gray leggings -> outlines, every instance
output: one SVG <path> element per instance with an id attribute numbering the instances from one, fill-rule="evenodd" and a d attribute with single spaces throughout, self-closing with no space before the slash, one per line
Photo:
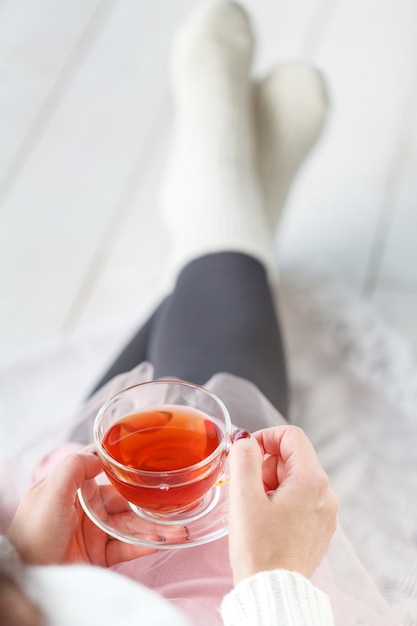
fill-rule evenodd
<path id="1" fill-rule="evenodd" d="M 155 378 L 174 377 L 202 385 L 213 375 L 220 372 L 227 372 L 244 378 L 256 384 L 259 389 L 285 417 L 288 412 L 288 391 L 284 352 L 277 313 L 263 265 L 253 258 L 242 253 L 226 252 L 207 255 L 194 260 L 181 271 L 174 290 L 159 306 L 124 349 L 97 385 L 95 391 L 115 375 L 130 370 L 145 359 L 153 364 Z"/>

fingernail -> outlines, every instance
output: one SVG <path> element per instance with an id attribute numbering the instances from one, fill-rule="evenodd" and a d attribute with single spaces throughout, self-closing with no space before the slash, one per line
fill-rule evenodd
<path id="1" fill-rule="evenodd" d="M 97 453 L 95 444 L 89 444 L 78 450 L 79 453 L 84 454 L 93 454 L 97 456 L 98 456 Z"/>
<path id="2" fill-rule="evenodd" d="M 251 436 L 250 432 L 246 429 L 237 429 L 232 433 L 231 438 L 232 444 L 239 440 L 239 439 L 243 439 L 250 438 Z"/>

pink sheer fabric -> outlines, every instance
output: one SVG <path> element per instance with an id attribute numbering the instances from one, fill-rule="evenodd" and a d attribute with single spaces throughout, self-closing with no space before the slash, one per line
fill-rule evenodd
<path id="1" fill-rule="evenodd" d="M 214 626 L 221 623 L 219 608 L 222 597 L 231 589 L 232 581 L 227 552 L 227 537 L 211 543 L 182 550 L 166 550 L 117 566 L 115 570 L 157 591 L 188 614 L 193 623 L 203 626 Z M 340 527 L 335 534 L 327 557 L 315 573 L 313 583 L 331 598 L 336 625 L 343 626 L 354 624 L 366 624 L 370 626 L 392 626 L 399 623 L 359 561 Z M 205 385 L 225 400 L 235 424 L 256 430 L 261 427 L 273 426 L 284 422 L 283 418 L 251 383 L 227 374 L 217 374 Z M 152 379 L 152 367 L 145 362 L 133 370 L 112 380 L 85 404 L 74 417 L 74 425 L 94 415 L 104 400 L 117 391 L 130 385 Z M 55 449 L 37 466 L 34 477 L 38 478 L 48 471 L 60 457 L 79 448 L 77 444 L 68 443 Z"/>

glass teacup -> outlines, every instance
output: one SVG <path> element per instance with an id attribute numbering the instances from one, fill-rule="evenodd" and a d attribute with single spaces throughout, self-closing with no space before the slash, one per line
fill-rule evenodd
<path id="1" fill-rule="evenodd" d="M 122 496 L 130 503 L 132 510 L 145 519 L 167 523 L 176 523 L 194 519 L 207 511 L 213 504 L 215 487 L 227 482 L 226 466 L 231 437 L 231 423 L 229 414 L 223 402 L 210 391 L 193 384 L 177 380 L 157 380 L 136 385 L 120 391 L 104 404 L 97 415 L 94 426 L 94 438 L 97 451 L 108 479 Z"/>

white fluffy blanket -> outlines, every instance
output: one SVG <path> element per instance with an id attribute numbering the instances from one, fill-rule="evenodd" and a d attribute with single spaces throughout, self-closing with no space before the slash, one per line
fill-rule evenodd
<path id="1" fill-rule="evenodd" d="M 304 428 L 313 441 L 341 502 L 340 518 L 346 532 L 366 568 L 402 623 L 408 626 L 417 626 L 417 392 L 417 368 L 403 339 L 387 327 L 369 305 L 354 298 L 330 280 L 292 272 L 283 273 L 278 296 L 288 356 L 292 393 L 291 420 Z M 132 319 L 119 321 L 114 327 L 53 341 L 39 350 L 3 364 L 0 374 L 0 531 L 7 523 L 10 505 L 29 483 L 33 466 L 50 448 L 65 440 L 72 426 L 69 417 L 133 329 Z"/>

